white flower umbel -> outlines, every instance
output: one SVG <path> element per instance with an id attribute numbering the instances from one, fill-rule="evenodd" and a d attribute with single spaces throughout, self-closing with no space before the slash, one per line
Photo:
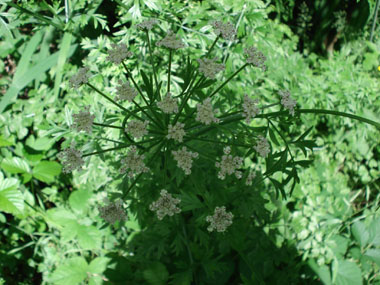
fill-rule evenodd
<path id="1" fill-rule="evenodd" d="M 293 115 L 294 117 L 294 108 L 296 105 L 296 101 L 291 98 L 290 97 L 290 92 L 286 90 L 284 91 L 279 91 L 280 96 L 282 97 L 281 102 L 281 103 L 285 108 L 289 110 L 289 113 Z"/>
<path id="2" fill-rule="evenodd" d="M 227 213 L 226 210 L 225 206 L 221 206 L 223 207 L 216 207 L 214 211 L 214 215 L 212 216 L 208 216 L 206 217 L 206 221 L 212 223 L 208 226 L 207 230 L 211 232 L 215 230 L 218 232 L 222 232 L 226 231 L 227 227 L 229 227 L 232 223 L 233 215 L 231 212 Z"/>
<path id="3" fill-rule="evenodd" d="M 243 162 L 243 158 L 238 156 L 234 157 L 230 154 L 231 148 L 228 146 L 223 149 L 224 153 L 222 157 L 220 162 L 216 162 L 216 167 L 221 169 L 218 173 L 218 178 L 224 181 L 226 174 L 230 175 L 234 173 L 237 178 L 239 179 L 243 176 L 242 175 L 241 171 L 236 170 L 240 168 L 241 168 Z"/>
<path id="4" fill-rule="evenodd" d="M 176 125 L 172 126 L 173 125 L 169 124 L 168 129 L 168 134 L 166 137 L 169 139 L 173 139 L 179 142 L 182 142 L 183 140 L 183 136 L 185 136 L 184 125 L 183 123 L 176 123 Z"/>
<path id="5" fill-rule="evenodd" d="M 247 176 L 245 184 L 248 186 L 251 186 L 252 185 L 252 181 L 256 176 L 256 174 L 254 170 L 250 169 L 249 172 L 248 176 Z"/>
<path id="6" fill-rule="evenodd" d="M 108 55 L 106 59 L 110 61 L 115 64 L 120 64 L 123 60 L 132 56 L 133 55 L 132 52 L 128 51 L 127 46 L 124 44 L 119 44 L 111 43 L 112 49 L 108 50 Z"/>
<path id="7" fill-rule="evenodd" d="M 84 110 L 81 110 L 80 113 L 76 114 L 73 114 L 73 118 L 74 122 L 72 126 L 74 128 L 78 131 L 78 132 L 82 130 L 91 134 L 92 132 L 92 126 L 95 116 L 96 115 L 91 115 L 89 111 L 90 106 L 89 105 L 84 107 Z"/>
<path id="8" fill-rule="evenodd" d="M 99 206 L 98 208 L 101 218 L 102 218 L 108 222 L 108 223 L 113 224 L 118 220 L 121 221 L 126 220 L 126 215 L 124 210 L 122 206 L 122 201 L 120 200 L 117 201 L 112 203 L 108 201 L 108 199 L 105 200 L 109 203 L 103 207 Z"/>
<path id="9" fill-rule="evenodd" d="M 251 121 L 260 111 L 258 107 L 255 105 L 258 103 L 258 99 L 254 100 L 251 98 L 246 94 L 244 95 L 243 110 L 243 115 L 246 119 L 246 122 L 248 125 Z"/>
<path id="10" fill-rule="evenodd" d="M 266 138 L 259 136 L 257 144 L 254 148 L 261 156 L 265 158 L 270 152 L 270 146 Z"/>
<path id="11" fill-rule="evenodd" d="M 150 20 L 146 20 L 142 22 L 141 23 L 136 25 L 136 27 L 140 30 L 150 30 L 154 27 L 152 26 L 159 23 L 160 22 L 156 19 L 148 19 Z"/>
<path id="12" fill-rule="evenodd" d="M 63 173 L 67 173 L 71 172 L 76 169 L 81 169 L 84 164 L 84 160 L 82 158 L 82 152 L 79 150 L 75 149 L 75 145 L 76 145 L 75 141 L 72 141 L 70 147 L 65 149 L 57 155 L 60 160 L 62 161 L 63 167 Z"/>
<path id="13" fill-rule="evenodd" d="M 136 146 L 131 146 L 128 153 L 125 158 L 124 157 L 121 161 L 123 165 L 120 170 L 121 174 L 125 173 L 127 169 L 131 169 L 130 170 L 127 175 L 131 178 L 141 173 L 145 173 L 149 171 L 149 168 L 146 167 L 143 161 L 145 157 L 144 155 L 138 155 Z"/>
<path id="14" fill-rule="evenodd" d="M 130 102 L 134 101 L 133 100 L 137 95 L 137 91 L 132 87 L 131 87 L 129 82 L 124 83 L 120 80 L 118 81 L 120 86 L 118 86 L 116 87 L 118 96 L 116 96 L 117 101 L 118 100 L 122 100 L 122 101 L 126 100 Z"/>
<path id="15" fill-rule="evenodd" d="M 248 57 L 247 56 L 246 62 L 258 67 L 263 69 L 261 70 L 265 71 L 267 68 L 264 63 L 266 59 L 266 57 L 259 51 L 254 47 L 248 47 L 250 48 L 245 48 L 245 53 Z"/>
<path id="16" fill-rule="evenodd" d="M 75 75 L 69 80 L 70 86 L 71 88 L 75 88 L 75 89 L 79 88 L 82 84 L 86 84 L 88 81 L 90 75 L 88 74 L 89 70 L 89 68 L 88 67 L 84 67 L 79 69 L 76 75 Z"/>
<path id="17" fill-rule="evenodd" d="M 157 101 L 157 105 L 164 113 L 168 114 L 173 113 L 178 113 L 178 99 L 171 96 L 171 92 L 168 92 L 166 96 L 164 97 L 162 101 L 158 102 Z"/>
<path id="18" fill-rule="evenodd" d="M 219 64 L 215 62 L 217 58 L 216 57 L 213 59 L 197 59 L 197 60 L 199 64 L 199 71 L 209 78 L 214 79 L 217 73 L 224 70 L 225 69 L 225 65 L 223 64 Z"/>
<path id="19" fill-rule="evenodd" d="M 172 216 L 176 213 L 180 213 L 181 211 L 182 210 L 175 205 L 179 203 L 182 200 L 173 198 L 165 189 L 162 189 L 160 193 L 161 197 L 156 201 L 152 203 L 149 207 L 151 211 L 156 211 L 158 219 L 161 220 L 167 215 Z"/>
<path id="20" fill-rule="evenodd" d="M 184 145 L 181 150 L 176 151 L 172 151 L 174 158 L 177 162 L 177 166 L 180 168 L 184 170 L 186 175 L 190 175 L 191 173 L 191 169 L 193 161 L 193 158 L 197 158 L 198 157 L 198 153 L 189 151 L 187 151 L 187 149 Z"/>
<path id="21" fill-rule="evenodd" d="M 140 138 L 147 134 L 148 133 L 147 126 L 149 123 L 149 121 L 147 120 L 143 122 L 143 121 L 138 120 L 135 120 L 128 122 L 126 129 L 127 132 L 131 133 L 134 138 Z"/>
<path id="22" fill-rule="evenodd" d="M 216 35 L 220 35 L 221 34 L 224 39 L 229 40 L 234 40 L 236 35 L 236 30 L 233 25 L 232 23 L 227 23 L 225 24 L 221 21 L 214 21 L 211 23 L 214 29 L 214 31 Z"/>
<path id="23" fill-rule="evenodd" d="M 177 49 L 185 47 L 181 40 L 177 40 L 176 37 L 176 35 L 170 29 L 165 37 L 165 38 L 155 44 L 158 46 L 162 46 L 166 47 L 170 49 Z"/>
<path id="24" fill-rule="evenodd" d="M 211 98 L 207 98 L 201 103 L 203 104 L 199 103 L 197 105 L 197 113 L 196 120 L 207 125 L 208 125 L 212 122 L 218 123 L 221 121 L 217 118 L 215 118 L 214 113 L 215 112 L 219 112 L 219 108 L 214 111 L 211 103 Z"/>

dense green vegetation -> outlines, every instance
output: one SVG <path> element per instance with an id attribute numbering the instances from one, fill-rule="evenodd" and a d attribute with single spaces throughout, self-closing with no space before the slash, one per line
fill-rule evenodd
<path id="1" fill-rule="evenodd" d="M 0 284 L 311 284 L 380 284 L 380 60 L 379 19 L 372 30 L 377 1 L 259 1 L 172 1 L 156 0 L 138 1 L 124 0 L 10 1 L 0 0 L 0 171 Z M 160 218 L 150 207 L 159 200 L 161 189 L 166 189 L 178 202 L 180 212 Z M 122 160 L 130 155 L 133 143 L 151 171 L 129 176 L 119 169 L 133 165 Z M 66 173 L 67 161 L 60 155 L 74 142 L 84 155 L 83 167 Z M 209 53 L 223 68 L 214 79 L 199 75 L 199 60 Z M 149 121 L 149 134 L 138 140 L 123 129 L 137 116 Z M 234 216 L 221 232 L 209 228 L 215 208 L 222 206 Z M 171 150 L 180 150 L 184 146 L 199 155 L 193 159 L 190 175 L 181 168 Z M 222 157 L 227 153 L 226 146 L 231 146 L 231 156 L 244 158 L 238 166 L 222 180 L 217 173 L 223 169 Z M 214 115 L 220 120 L 205 124 L 195 117 L 200 105 L 211 95 Z M 121 64 L 112 63 L 108 58 L 113 43 L 124 43 L 133 54 Z M 75 130 L 76 118 L 86 105 L 94 117 L 91 133 Z M 137 90 L 134 103 L 116 100 L 120 80 L 127 81 Z M 186 135 L 183 142 L 166 138 L 169 122 L 185 122 Z M 111 202 L 122 201 L 121 210 L 126 219 L 113 222 L 104 209 L 106 196 Z M 165 115 L 159 103 L 169 90 L 178 101 L 179 113 Z M 247 123 L 241 112 L 245 107 L 244 94 L 258 101 L 259 113 Z M 213 20 L 232 23 L 236 30 L 236 39 L 229 40 L 217 33 Z M 170 28 L 185 46 L 177 50 L 158 45 Z M 253 47 L 265 56 L 265 68 L 259 64 L 247 64 L 246 48 Z M 84 66 L 89 70 L 88 84 L 70 84 Z M 281 102 L 283 90 L 288 90 L 297 104 L 292 115 L 289 106 Z M 149 32 L 135 27 L 148 18 L 160 21 Z M 261 136 L 266 137 L 270 146 L 268 156 L 257 149 Z"/>

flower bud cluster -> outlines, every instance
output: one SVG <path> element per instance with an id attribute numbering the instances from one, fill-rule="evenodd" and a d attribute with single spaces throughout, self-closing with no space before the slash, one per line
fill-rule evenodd
<path id="1" fill-rule="evenodd" d="M 98 207 L 98 209 L 100 213 L 101 218 L 102 218 L 108 222 L 108 223 L 113 224 L 118 220 L 120 220 L 118 221 L 126 220 L 126 217 L 125 212 L 122 206 L 122 202 L 121 200 L 115 201 L 117 202 L 110 203 L 108 199 L 105 199 L 108 203 L 109 204 L 103 207 Z"/>
<path id="2" fill-rule="evenodd" d="M 289 110 L 290 114 L 292 114 L 294 117 L 294 108 L 296 105 L 296 101 L 291 98 L 290 97 L 290 92 L 288 91 L 279 91 L 280 96 L 282 97 L 281 102 L 281 103 L 285 108 Z"/>
<path id="3" fill-rule="evenodd" d="M 234 157 L 231 154 L 230 156 L 231 148 L 228 146 L 224 148 L 224 154 L 220 162 L 216 162 L 216 167 L 220 168 L 220 170 L 218 174 L 218 178 L 224 181 L 226 173 L 230 175 L 234 173 L 236 177 L 236 178 L 241 179 L 242 175 L 241 171 L 236 170 L 241 167 L 243 162 L 243 158 L 238 156 Z"/>
<path id="4" fill-rule="evenodd" d="M 176 37 L 176 36 L 172 30 L 169 30 L 167 34 L 164 39 L 163 39 L 155 44 L 158 46 L 164 46 L 170 49 L 177 49 L 185 47 L 181 40 L 177 40 Z"/>
<path id="5" fill-rule="evenodd" d="M 168 114 L 173 113 L 178 113 L 178 99 L 174 98 L 171 96 L 171 92 L 168 92 L 166 96 L 164 97 L 162 101 L 158 102 L 157 101 L 157 105 L 164 113 Z"/>
<path id="6" fill-rule="evenodd" d="M 225 24 L 221 21 L 214 21 L 211 23 L 214 28 L 214 31 L 216 35 L 220 35 L 221 34 L 224 39 L 229 40 L 234 40 L 236 35 L 236 31 L 233 25 L 234 24 L 228 23 Z"/>
<path id="7" fill-rule="evenodd" d="M 197 104 L 197 113 L 196 120 L 207 125 L 208 125 L 212 122 L 219 123 L 220 121 L 219 119 L 214 116 L 213 109 L 211 102 L 211 98 L 210 97 L 206 99 L 205 99 L 202 104 L 200 103 Z M 215 112 L 219 112 L 219 109 L 216 109 Z"/>
<path id="8" fill-rule="evenodd" d="M 184 125 L 183 123 L 176 123 L 176 125 L 172 126 L 173 125 L 169 124 L 168 129 L 168 134 L 166 137 L 169 139 L 173 139 L 179 142 L 182 142 L 183 140 L 183 136 L 185 136 Z"/>
<path id="9" fill-rule="evenodd" d="M 118 86 L 116 87 L 118 96 L 116 96 L 116 99 L 119 100 L 126 100 L 130 102 L 134 101 L 133 100 L 137 95 L 137 91 L 132 87 L 131 87 L 129 82 L 124 83 L 120 80 L 118 81 L 120 86 Z"/>
<path id="10" fill-rule="evenodd" d="M 162 189 L 160 193 L 161 197 L 156 201 L 152 203 L 149 207 L 151 211 L 156 211 L 158 219 L 161 220 L 167 215 L 172 216 L 176 213 L 180 213 L 182 211 L 175 205 L 179 203 L 182 200 L 173 198 L 165 189 Z"/>
<path id="11" fill-rule="evenodd" d="M 149 121 L 147 120 L 143 121 L 145 122 L 138 120 L 134 120 L 129 122 L 128 123 L 126 129 L 127 132 L 131 133 L 134 138 L 138 138 L 137 139 L 142 137 L 148 133 L 147 126 L 149 123 Z"/>
<path id="12" fill-rule="evenodd" d="M 256 176 L 255 170 L 254 172 L 251 168 L 249 171 L 249 172 L 248 176 L 247 176 L 245 184 L 248 186 L 251 186 L 252 185 L 252 181 Z"/>
<path id="13" fill-rule="evenodd" d="M 114 43 L 111 44 L 111 45 L 113 49 L 108 50 L 108 54 L 109 54 L 106 59 L 117 65 L 119 64 L 125 59 L 132 56 L 133 55 L 132 52 L 128 51 L 127 46 L 124 44 L 120 44 L 118 45 Z"/>
<path id="14" fill-rule="evenodd" d="M 232 223 L 233 214 L 231 212 L 227 213 L 225 208 L 227 207 L 224 206 L 220 207 L 216 207 L 213 216 L 208 216 L 206 217 L 206 221 L 211 223 L 207 230 L 211 232 L 215 230 L 218 232 L 224 232 Z"/>
<path id="15" fill-rule="evenodd" d="M 76 145 L 75 141 L 72 141 L 70 147 L 64 150 L 57 155 L 60 160 L 61 160 L 63 165 L 64 165 L 63 169 L 63 173 L 67 173 L 71 172 L 76 169 L 80 170 L 83 165 L 84 165 L 84 161 L 82 158 L 82 152 L 79 150 L 75 149 L 75 145 Z"/>
<path id="16" fill-rule="evenodd" d="M 243 111 L 243 115 L 246 119 L 246 123 L 249 124 L 251 121 L 260 111 L 258 107 L 255 105 L 258 103 L 258 99 L 254 100 L 247 96 L 249 95 L 245 94 L 244 96 Z"/>
<path id="17" fill-rule="evenodd" d="M 189 151 L 186 150 L 188 149 L 184 146 L 183 145 L 182 150 L 174 151 L 172 151 L 174 158 L 177 162 L 178 167 L 182 168 L 185 172 L 186 175 L 190 175 L 191 174 L 191 170 L 193 159 L 198 157 L 198 153 Z"/>
<path id="18" fill-rule="evenodd" d="M 246 62 L 252 64 L 255 66 L 262 68 L 263 71 L 265 71 L 267 67 L 266 67 L 264 63 L 266 59 L 266 57 L 259 51 L 254 47 L 249 47 L 251 48 L 245 48 L 245 54 L 248 55 Z"/>
<path id="19" fill-rule="evenodd" d="M 149 170 L 145 165 L 143 161 L 145 157 L 144 155 L 138 155 L 136 146 L 131 146 L 127 155 L 125 158 L 121 160 L 122 164 L 124 164 L 120 170 L 121 174 L 125 173 L 127 169 L 131 169 L 128 173 L 128 177 L 132 178 L 135 175 L 148 172 Z"/>
<path id="20" fill-rule="evenodd" d="M 84 110 L 81 110 L 80 113 L 76 114 L 73 114 L 74 123 L 73 124 L 73 128 L 75 128 L 78 132 L 82 130 L 91 134 L 92 132 L 92 126 L 95 115 L 91 115 L 89 112 L 90 105 L 84 107 Z"/>
<path id="21" fill-rule="evenodd" d="M 215 62 L 217 58 L 216 57 L 213 59 L 197 59 L 197 60 L 199 64 L 199 71 L 209 78 L 214 79 L 217 73 L 224 70 L 225 69 L 225 65 L 223 64 L 219 64 Z"/>
<path id="22" fill-rule="evenodd" d="M 150 20 L 146 20 L 142 22 L 141 23 L 136 25 L 136 27 L 140 30 L 150 30 L 154 27 L 152 26 L 159 23 L 157 19 L 148 19 Z"/>
<path id="23" fill-rule="evenodd" d="M 86 84 L 88 82 L 89 76 L 88 71 L 89 73 L 89 69 L 88 67 L 84 67 L 79 69 L 76 75 L 74 75 L 69 81 L 71 89 L 72 88 L 79 88 L 82 84 Z"/>
<path id="24" fill-rule="evenodd" d="M 259 136 L 259 139 L 256 146 L 254 147 L 257 152 L 259 152 L 262 157 L 267 157 L 267 156 L 270 152 L 270 146 L 266 138 Z"/>

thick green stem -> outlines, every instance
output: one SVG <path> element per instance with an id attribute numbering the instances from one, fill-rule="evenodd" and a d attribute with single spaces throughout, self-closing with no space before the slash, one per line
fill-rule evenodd
<path id="1" fill-rule="evenodd" d="M 95 123 L 94 121 L 93 125 L 99 126 L 112 128 L 123 129 L 123 128 L 119 126 L 107 125 L 108 124 Z"/>

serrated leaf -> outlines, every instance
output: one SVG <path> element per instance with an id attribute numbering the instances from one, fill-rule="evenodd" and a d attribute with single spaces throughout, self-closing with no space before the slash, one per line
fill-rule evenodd
<path id="1" fill-rule="evenodd" d="M 1 168 L 5 170 L 6 172 L 14 174 L 19 173 L 26 173 L 30 172 L 30 168 L 27 162 L 24 160 L 20 158 L 16 157 L 11 157 L 13 158 L 5 158 L 1 163 Z"/>
<path id="2" fill-rule="evenodd" d="M 46 137 L 43 137 L 35 139 L 34 136 L 30 136 L 26 141 L 26 145 L 36 150 L 40 151 L 52 149 L 51 148 L 54 143 L 54 140 Z"/>
<path id="3" fill-rule="evenodd" d="M 101 248 L 101 237 L 102 237 L 101 233 L 96 227 L 92 226 L 86 226 L 78 224 L 76 231 L 77 231 L 77 237 L 79 245 L 84 249 L 90 249 L 92 250 Z"/>
<path id="4" fill-rule="evenodd" d="M 380 266 L 380 249 L 368 249 L 365 254 L 367 256 L 372 260 L 379 266 Z"/>
<path id="5" fill-rule="evenodd" d="M 104 257 L 97 257 L 90 262 L 88 269 L 88 271 L 92 273 L 101 274 L 106 270 L 108 262 L 110 261 L 110 258 Z"/>
<path id="6" fill-rule="evenodd" d="M 47 222 L 52 225 L 54 226 L 58 226 L 62 227 L 67 225 L 70 221 L 75 221 L 77 218 L 73 213 L 63 208 L 53 208 L 47 210 L 46 213 Z"/>
<path id="7" fill-rule="evenodd" d="M 143 81 L 145 85 L 145 90 L 147 93 L 150 101 L 152 100 L 153 96 L 153 88 L 152 84 L 149 80 L 147 76 L 143 70 L 140 70 L 140 72 L 142 76 Z"/>
<path id="8" fill-rule="evenodd" d="M 362 222 L 358 221 L 354 223 L 352 227 L 352 232 L 355 239 L 357 240 L 361 247 L 365 247 L 367 245 L 369 238 L 369 233 L 366 228 L 366 227 Z"/>
<path id="9" fill-rule="evenodd" d="M 24 209 L 24 202 L 22 192 L 18 189 L 19 183 L 18 179 L 10 178 L 6 179 L 0 181 L 0 211 L 6 212 L 8 213 L 17 215 L 18 214 L 23 213 Z"/>
<path id="10" fill-rule="evenodd" d="M 169 274 L 164 264 L 163 264 L 159 262 L 153 262 L 149 268 L 149 269 L 143 271 L 143 274 L 144 278 L 149 284 L 154 285 L 166 285 L 168 280 Z"/>
<path id="11" fill-rule="evenodd" d="M 380 217 L 379 217 L 375 219 L 374 219 L 370 225 L 369 228 L 369 232 L 370 236 L 369 239 L 369 243 L 371 243 L 377 246 L 379 246 L 380 244 Z"/>
<path id="12" fill-rule="evenodd" d="M 183 192 L 181 195 L 181 209 L 184 211 L 188 211 L 201 208 L 204 207 L 202 203 L 194 194 L 190 193 Z"/>
<path id="13" fill-rule="evenodd" d="M 320 266 L 313 260 L 315 259 L 309 259 L 308 264 L 312 270 L 314 270 L 318 276 L 322 281 L 325 285 L 330 285 L 332 284 L 330 272 L 329 268 L 325 265 Z"/>
<path id="14" fill-rule="evenodd" d="M 92 195 L 92 193 L 86 190 L 81 189 L 71 193 L 69 199 L 69 203 L 72 209 L 76 211 L 80 212 L 87 208 L 87 205 L 88 201 Z"/>
<path id="15" fill-rule="evenodd" d="M 338 262 L 338 266 L 336 279 L 334 284 L 339 285 L 362 285 L 362 274 L 360 268 L 355 263 L 348 261 L 343 260 L 339 260 Z"/>
<path id="16" fill-rule="evenodd" d="M 75 285 L 79 284 L 85 280 L 87 276 L 88 265 L 86 261 L 83 257 L 74 257 L 66 260 L 63 264 L 58 266 L 56 270 L 54 271 L 49 279 L 50 282 L 53 282 L 50 284 L 65 285 L 69 284 L 71 285 Z"/>
<path id="17" fill-rule="evenodd" d="M 58 163 L 54 161 L 40 161 L 33 169 L 33 176 L 37 179 L 46 183 L 50 183 L 54 181 L 54 177 L 60 174 L 61 172 L 62 166 Z"/>

